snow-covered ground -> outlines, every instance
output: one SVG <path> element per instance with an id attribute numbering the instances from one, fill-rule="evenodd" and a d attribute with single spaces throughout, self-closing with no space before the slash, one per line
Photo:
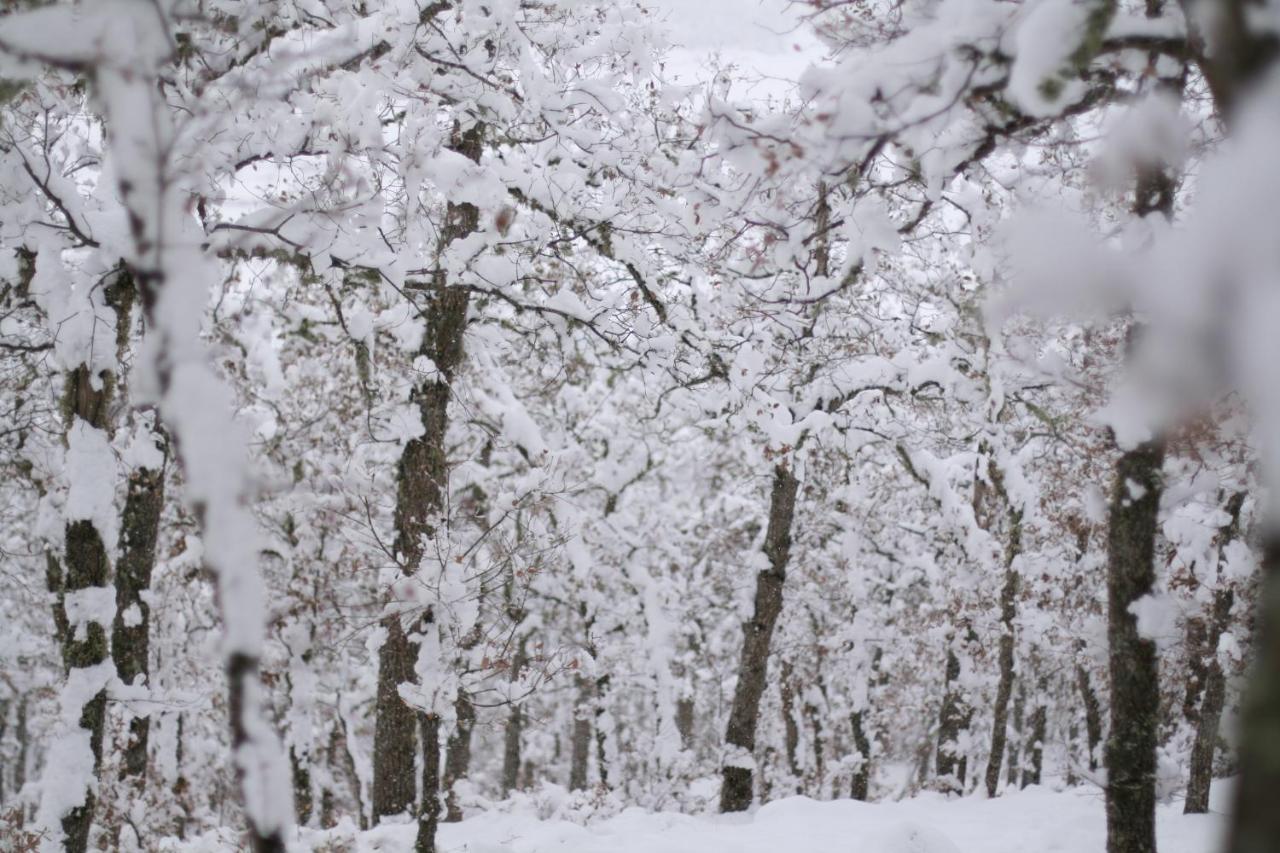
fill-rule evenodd
<path id="1" fill-rule="evenodd" d="M 797 796 L 769 803 L 751 815 L 697 816 L 629 809 L 609 818 L 582 822 L 542 817 L 555 798 L 525 797 L 499 811 L 489 812 L 441 828 L 439 840 L 442 853 L 1031 853 L 1102 853 L 1105 849 L 1105 823 L 1102 794 L 1098 789 L 1076 788 L 1061 792 L 1035 787 L 989 799 L 974 797 L 950 800 L 933 793 L 898 802 L 862 803 L 847 800 L 820 802 Z M 1181 800 L 1158 807 L 1158 846 L 1161 853 L 1213 853 L 1221 848 L 1222 812 L 1227 785 L 1216 785 L 1210 815 L 1183 815 Z M 384 826 L 361 834 L 348 824 L 326 832 L 304 832 L 302 849 L 341 853 L 408 853 L 413 849 L 413 825 Z M 236 849 L 232 838 L 207 837 L 179 848 L 187 853 L 221 853 Z"/>

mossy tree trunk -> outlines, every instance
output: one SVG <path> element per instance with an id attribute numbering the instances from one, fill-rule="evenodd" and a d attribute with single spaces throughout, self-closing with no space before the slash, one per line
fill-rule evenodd
<path id="1" fill-rule="evenodd" d="M 1106 746 L 1108 853 L 1155 853 L 1155 779 L 1159 718 L 1158 667 L 1154 642 L 1139 635 L 1136 618 L 1129 608 L 1152 591 L 1155 579 L 1154 550 L 1162 482 L 1161 473 L 1165 450 L 1163 442 L 1157 439 L 1124 451 L 1118 461 L 1110 505 L 1108 539 L 1108 614 L 1109 666 L 1111 693 L 1110 728 Z"/>
<path id="2" fill-rule="evenodd" d="M 126 685 L 146 684 L 149 676 L 149 651 L 150 607 L 147 598 L 155 565 L 160 518 L 164 508 L 165 464 L 167 457 L 167 442 L 162 434 L 156 434 L 161 454 L 159 467 L 141 467 L 132 472 L 129 478 L 119 540 L 119 554 L 115 575 L 116 609 L 112 632 L 112 654 L 119 679 Z M 146 715 L 137 715 L 130 720 L 128 741 L 125 747 L 121 773 L 142 783 L 147 769 L 150 718 Z"/>
<path id="3" fill-rule="evenodd" d="M 1002 762 L 1006 749 L 1009 707 L 1015 676 L 1015 625 L 1020 579 L 1015 564 L 1022 547 L 1022 514 L 1010 503 L 1000 469 L 991 461 L 988 474 L 989 484 L 980 479 L 975 484 L 975 509 L 982 511 L 975 513 L 980 521 L 992 519 L 983 525 L 990 531 L 994 526 L 995 512 L 982 505 L 995 502 L 1002 508 L 1005 519 L 1005 536 L 1004 575 L 1000 600 L 1000 621 L 1001 633 L 998 644 L 999 678 L 993 710 L 993 724 L 991 746 L 985 774 L 985 784 L 988 797 L 994 797 L 998 790 Z"/>
<path id="4" fill-rule="evenodd" d="M 69 683 L 91 684 L 103 680 L 93 675 L 108 659 L 108 626 L 92 615 L 78 625 L 71 623 L 67 605 L 69 598 L 89 601 L 110 595 L 111 568 L 103 535 L 91 519 L 71 518 L 66 522 L 62 558 L 50 553 L 47 560 L 49 588 L 54 594 L 54 617 L 61 645 L 62 659 Z M 106 370 L 93 377 L 88 366 L 83 364 L 67 375 L 64 402 L 65 424 L 68 436 L 80 422 L 107 437 L 110 432 L 110 409 L 113 403 L 114 375 Z M 61 819 L 64 849 L 68 853 L 83 853 L 87 850 L 97 800 L 94 786 L 88 786 L 82 803 L 66 812 Z M 81 705 L 78 727 L 86 732 L 92 755 L 93 772 L 95 777 L 101 768 L 107 699 L 106 686 L 103 682 Z"/>

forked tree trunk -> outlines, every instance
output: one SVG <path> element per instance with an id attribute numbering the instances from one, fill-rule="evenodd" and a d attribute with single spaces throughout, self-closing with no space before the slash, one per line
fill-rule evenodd
<path id="1" fill-rule="evenodd" d="M 1155 853 L 1155 781 L 1159 702 L 1158 669 L 1154 642 L 1139 636 L 1136 618 L 1129 608 L 1152 591 L 1155 578 L 1154 551 L 1159 503 L 1162 487 L 1163 442 L 1156 439 L 1124 452 L 1118 461 L 1109 514 L 1108 599 L 1109 668 L 1111 691 L 1110 730 L 1106 746 L 1108 853 Z"/>
<path id="2" fill-rule="evenodd" d="M 1234 599 L 1232 587 L 1222 584 L 1215 594 L 1213 609 L 1205 629 L 1206 633 L 1200 657 L 1199 675 L 1203 683 L 1198 707 L 1194 708 L 1196 735 L 1192 750 L 1184 813 L 1207 813 L 1209 806 L 1209 796 L 1213 773 L 1213 763 L 1225 696 L 1225 675 L 1218 657 L 1218 646 L 1229 625 Z M 1228 502 L 1226 507 L 1230 521 L 1220 533 L 1219 552 L 1221 558 L 1226 547 L 1240 537 L 1240 517 L 1245 495 L 1238 491 Z"/>
<path id="3" fill-rule="evenodd" d="M 419 354 L 433 360 L 438 376 L 416 387 L 412 393 L 424 427 L 424 434 L 407 443 L 398 464 L 395 551 L 405 574 L 414 575 L 424 557 L 424 541 L 433 534 L 437 516 L 445 509 L 447 482 L 446 438 L 451 384 L 464 358 L 463 336 L 469 302 L 469 289 L 451 285 L 438 275 L 428 282 L 406 283 L 406 289 L 424 298 L 423 310 L 427 328 Z M 413 682 L 417 650 L 403 624 L 401 614 L 390 614 L 382 620 L 386 636 L 380 648 L 373 761 L 372 820 L 409 811 L 414 803 L 417 730 L 438 729 L 438 715 L 420 715 L 400 698 L 399 686 Z M 440 243 L 442 251 L 455 240 L 474 232 L 478 225 L 478 209 L 470 203 L 448 204 Z M 424 777 L 428 768 L 435 767 L 436 783 L 421 790 L 420 815 L 438 809 L 439 767 L 438 743 L 423 742 Z M 483 125 L 477 124 L 464 131 L 456 126 L 450 148 L 479 163 Z M 419 848 L 434 849 L 435 819 L 419 823 Z M 419 716 L 435 716 L 434 723 Z"/>
<path id="4" fill-rule="evenodd" d="M 1213 622 L 1206 646 L 1208 657 L 1204 672 L 1204 684 L 1200 705 L 1197 711 L 1196 734 L 1190 760 L 1190 771 L 1183 813 L 1207 813 L 1213 772 L 1213 763 L 1221 717 L 1225 700 L 1225 675 L 1217 656 L 1218 643 L 1228 624 L 1234 596 L 1230 588 L 1219 589 L 1215 596 Z"/>
<path id="5" fill-rule="evenodd" d="M 985 784 L 988 797 L 994 797 L 998 790 L 1002 760 L 1006 750 L 1008 713 L 1015 675 L 1014 650 L 1015 646 L 1014 627 L 1017 611 L 1017 599 L 1019 584 L 1019 576 L 1014 566 L 1015 560 L 1021 550 L 1021 514 L 1010 509 L 1010 529 L 1005 561 L 1005 575 L 1001 595 L 1001 633 L 998 653 L 999 679 L 993 712 L 993 729 L 991 747 L 985 777 Z"/>
<path id="6" fill-rule="evenodd" d="M 992 457 L 990 445 L 985 441 L 980 445 L 980 453 L 987 461 L 985 478 L 980 467 L 975 473 L 973 499 L 974 516 L 980 526 L 995 537 L 1005 539 L 1004 574 L 1000 599 L 1000 634 L 997 654 L 999 677 L 993 709 L 992 738 L 984 780 L 988 798 L 997 794 L 1007 739 L 1008 713 L 1015 675 L 1015 626 L 1019 580 L 1015 565 L 1022 548 L 1021 512 L 1014 507 L 1007 494 L 1002 471 Z"/>
<path id="7" fill-rule="evenodd" d="M 771 492 L 769 519 L 765 538 L 764 551 L 769 561 L 769 568 L 757 574 L 753 617 L 744 626 L 744 639 L 738 677 L 725 738 L 728 756 L 724 766 L 720 805 L 721 812 L 745 811 L 751 806 L 753 791 L 752 757 L 754 753 L 760 700 L 764 690 L 772 636 L 783 602 L 783 589 L 791 544 L 791 528 L 795 510 L 798 482 L 790 470 L 781 464 L 775 467 Z"/>

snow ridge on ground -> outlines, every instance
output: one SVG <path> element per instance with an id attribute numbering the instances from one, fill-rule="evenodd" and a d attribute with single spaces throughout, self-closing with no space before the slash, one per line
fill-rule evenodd
<path id="1" fill-rule="evenodd" d="M 527 796 L 503 804 L 504 811 L 489 811 L 440 828 L 439 843 L 442 853 L 865 853 L 1100 853 L 1106 849 L 1103 795 L 1099 788 L 1081 787 L 1061 791 L 1035 786 L 990 800 L 977 796 L 953 799 L 929 792 L 898 802 L 817 801 L 801 796 L 773 801 L 751 814 L 696 816 L 631 808 L 611 817 L 582 823 L 560 818 L 542 818 L 547 799 Z M 1160 853 L 1208 853 L 1221 848 L 1227 785 L 1217 784 L 1214 788 L 1210 815 L 1183 815 L 1181 799 L 1157 807 L 1158 842 Z M 303 830 L 297 848 L 320 853 L 410 853 L 416 828 L 412 823 L 385 825 L 362 833 L 348 821 L 328 831 Z M 178 849 L 188 853 L 219 853 L 237 849 L 233 838 L 207 835 Z"/>

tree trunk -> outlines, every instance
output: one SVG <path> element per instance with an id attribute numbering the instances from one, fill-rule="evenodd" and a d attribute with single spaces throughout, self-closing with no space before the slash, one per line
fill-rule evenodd
<path id="1" fill-rule="evenodd" d="M 868 797 L 871 765 L 870 758 L 870 742 L 865 731 L 864 722 L 864 712 L 860 710 L 851 713 L 851 724 L 853 741 L 860 757 L 859 763 L 852 775 L 850 797 L 855 800 L 866 801 Z"/>
<path id="2" fill-rule="evenodd" d="M 64 554 L 61 562 L 51 553 L 48 557 L 50 590 L 55 593 L 54 616 L 61 642 L 63 662 L 69 685 L 78 683 L 79 692 L 103 679 L 93 674 L 108 660 L 107 626 L 93 617 L 77 625 L 69 621 L 67 599 L 109 593 L 110 566 L 106 545 L 100 532 L 91 520 L 69 518 L 65 527 Z M 110 428 L 109 411 L 115 377 L 107 370 L 98 375 L 99 387 L 94 389 L 88 367 L 82 365 L 68 374 L 64 402 L 68 437 L 81 422 L 105 441 Z M 105 681 L 80 700 L 78 728 L 85 731 L 92 756 L 92 773 L 96 779 L 101 765 L 107 696 Z M 60 816 L 66 853 L 86 852 L 96 805 L 96 786 L 86 780 L 83 802 Z"/>
<path id="3" fill-rule="evenodd" d="M 1041 784 L 1042 776 L 1044 743 L 1047 736 L 1047 713 L 1046 694 L 1047 686 L 1043 677 L 1037 685 L 1037 701 L 1030 720 L 1030 742 L 1026 748 L 1029 754 L 1029 761 L 1022 774 L 1021 787 Z"/>
<path id="4" fill-rule="evenodd" d="M 1006 783 L 1011 786 L 1018 785 L 1021 771 L 1021 748 L 1024 735 L 1025 709 L 1025 684 L 1018 684 L 1016 691 L 1013 706 L 1012 725 L 1015 737 L 1010 738 L 1008 750 L 1009 754 Z"/>
<path id="5" fill-rule="evenodd" d="M 580 675 L 577 678 L 577 700 L 575 705 L 571 741 L 570 774 L 569 786 L 571 791 L 583 790 L 587 787 L 589 759 L 591 740 L 591 682 Z"/>
<path id="6" fill-rule="evenodd" d="M 1239 759 L 1240 777 L 1235 790 L 1233 819 L 1226 850 L 1230 853 L 1277 853 L 1280 849 L 1280 809 L 1276 808 L 1276 792 L 1280 790 L 1280 537 L 1277 530 L 1271 528 L 1265 535 L 1262 556 L 1262 584 L 1257 611 L 1258 641 L 1248 688 L 1243 704 Z"/>
<path id="7" fill-rule="evenodd" d="M 595 737 L 596 741 L 597 765 L 600 786 L 607 790 L 609 786 L 609 764 L 607 750 L 607 740 L 608 736 L 604 724 L 606 692 L 610 684 L 610 676 L 606 674 L 596 678 L 594 721 Z"/>
<path id="8" fill-rule="evenodd" d="M 167 455 L 167 446 L 162 435 L 157 434 L 163 456 L 159 469 L 140 467 L 130 475 L 119 540 L 119 556 L 116 568 L 116 607 L 112 635 L 112 654 L 119 679 L 126 685 L 146 684 L 149 674 L 149 639 L 150 607 L 144 596 L 150 589 L 155 560 L 160 518 L 164 507 L 165 466 L 163 460 Z M 146 776 L 150 715 L 138 715 L 130 719 L 128 743 L 125 747 L 121 773 L 140 781 Z"/>
<path id="9" fill-rule="evenodd" d="M 507 730 L 503 740 L 502 759 L 502 797 L 509 797 L 513 791 L 520 787 L 520 741 L 525 729 L 525 713 L 524 706 L 517 702 L 512 704 L 511 709 L 507 716 Z M 516 652 L 516 660 L 511 667 L 511 681 L 520 680 L 520 672 L 525 666 L 525 640 L 521 638 L 520 647 Z"/>
<path id="10" fill-rule="evenodd" d="M 292 775 L 294 802 L 299 827 L 308 825 L 313 812 L 314 802 L 310 770 L 306 756 L 300 756 L 294 748 L 290 747 L 289 754 Z"/>
<path id="11" fill-rule="evenodd" d="M 784 727 L 784 742 L 787 767 L 793 779 L 799 785 L 801 770 L 798 759 L 799 727 L 796 721 L 795 694 L 792 665 L 785 660 L 780 667 L 780 702 Z"/>
<path id="12" fill-rule="evenodd" d="M 1088 749 L 1088 766 L 1091 771 L 1096 771 L 1098 764 L 1098 749 L 1102 739 L 1102 729 L 1100 704 L 1087 670 L 1082 663 L 1076 666 L 1077 685 L 1084 705 L 1086 730 Z"/>
<path id="13" fill-rule="evenodd" d="M 1005 565 L 1005 576 L 1001 596 L 1001 633 L 998 653 L 999 677 L 993 715 L 993 729 L 990 753 L 985 776 L 986 789 L 988 797 L 994 797 L 997 792 L 1007 738 L 1007 720 L 1015 673 L 1014 647 L 1015 643 L 1014 630 L 1019 582 L 1019 576 L 1013 564 L 1021 548 L 1021 531 L 1020 514 L 1010 511 L 1012 524 Z"/>
<path id="14" fill-rule="evenodd" d="M 772 635 L 783 604 L 783 588 L 791 544 L 791 526 L 794 517 L 798 482 L 789 469 L 779 464 L 775 469 L 771 492 L 769 519 L 764 546 L 770 567 L 757 575 L 753 618 L 744 625 L 744 641 L 738 676 L 726 733 L 726 744 L 730 755 L 723 768 L 720 808 L 721 812 L 744 811 L 751 805 L 753 789 L 752 757 L 754 752 L 760 700 L 764 690 Z"/>
<path id="15" fill-rule="evenodd" d="M 824 729 L 822 724 L 823 710 L 815 703 L 807 702 L 804 707 L 805 716 L 812 730 L 814 763 L 812 774 L 808 777 L 806 787 L 808 795 L 821 799 L 825 777 Z"/>
<path id="16" fill-rule="evenodd" d="M 936 751 L 936 773 L 942 783 L 955 793 L 963 793 L 967 772 L 967 757 L 959 747 L 962 732 L 967 729 L 971 713 L 958 682 L 961 671 L 961 662 L 949 643 L 946 656 L 945 691 L 939 718 L 939 730 Z"/>
<path id="17" fill-rule="evenodd" d="M 1111 691 L 1110 730 L 1106 746 L 1108 853 L 1155 853 L 1155 781 L 1159 702 L 1158 668 L 1154 643 L 1139 636 L 1136 618 L 1129 610 L 1133 604 L 1151 592 L 1155 577 L 1153 561 L 1159 503 L 1162 487 L 1163 442 L 1156 439 L 1124 452 L 1118 461 L 1109 514 L 1108 605 L 1109 668 Z"/>
<path id="18" fill-rule="evenodd" d="M 692 696 L 684 696 L 676 701 L 675 721 L 681 740 L 683 750 L 689 751 L 694 749 L 695 702 Z"/>
<path id="19" fill-rule="evenodd" d="M 1280 810 L 1275 807 L 1276 791 L 1280 791 L 1280 513 L 1271 506 L 1262 535 L 1262 580 L 1256 615 L 1258 645 L 1242 707 L 1239 751 L 1240 769 L 1227 848 L 1228 853 L 1277 853 L 1280 849 Z M 1192 0 L 1182 0 L 1190 19 L 1212 23 L 1216 32 L 1195 34 L 1213 43 L 1213 51 L 1198 50 L 1194 55 L 1224 120 L 1231 129 L 1244 95 L 1274 68 L 1280 55 L 1280 38 L 1254 14 L 1259 4 L 1245 0 L 1221 0 L 1214 16 L 1191 17 L 1200 11 Z"/>
<path id="20" fill-rule="evenodd" d="M 460 688 L 455 703 L 455 712 L 456 724 L 446 743 L 446 757 L 443 784 L 446 800 L 445 822 L 459 822 L 463 818 L 461 807 L 454 787 L 457 782 L 466 778 L 470 767 L 472 735 L 476 717 L 476 712 L 470 696 L 466 691 Z"/>
<path id="21" fill-rule="evenodd" d="M 399 684 L 412 682 L 414 675 L 414 652 L 397 614 L 383 618 L 382 625 L 387 635 L 379 651 L 371 801 L 373 822 L 377 824 L 383 816 L 403 814 L 409 811 L 414 801 L 416 790 L 414 779 L 416 714 L 399 696 Z"/>
<path id="22" fill-rule="evenodd" d="M 429 282 L 406 283 L 406 290 L 425 298 L 424 312 L 427 328 L 419 354 L 432 359 L 439 376 L 415 388 L 412 393 L 425 430 L 423 435 L 407 443 L 399 461 L 395 515 L 395 552 L 405 575 L 414 575 L 424 557 L 424 540 L 433 534 L 437 516 L 445 509 L 447 483 L 446 439 L 451 383 L 464 358 L 463 338 L 470 293 L 465 287 L 450 287 L 440 274 Z M 414 767 L 417 715 L 399 696 L 399 685 L 413 682 L 416 648 L 401 622 L 401 614 L 390 614 L 382 620 L 387 635 L 380 649 L 373 761 L 372 820 L 409 811 L 415 794 Z M 441 251 L 453 241 L 476 231 L 479 210 L 471 203 L 449 204 L 441 237 Z M 479 163 L 484 125 L 477 124 L 465 131 L 455 126 L 450 148 Z M 435 820 L 419 824 L 419 831 L 434 830 Z M 423 792 L 424 797 L 436 798 L 436 792 Z"/>
<path id="23" fill-rule="evenodd" d="M 1189 695 L 1187 711 L 1193 711 L 1196 734 L 1190 761 L 1190 771 L 1184 809 L 1184 813 L 1207 813 L 1209 805 L 1209 796 L 1213 773 L 1213 762 L 1221 716 L 1225 700 L 1225 676 L 1218 658 L 1218 646 L 1229 625 L 1234 599 L 1234 590 L 1223 581 L 1220 571 L 1218 589 L 1215 594 L 1210 621 L 1198 620 L 1206 629 L 1203 648 L 1193 661 L 1198 661 L 1203 687 L 1198 708 Z M 1230 520 L 1219 534 L 1220 566 L 1225 548 L 1240 537 L 1240 516 L 1245 496 L 1244 492 L 1237 492 L 1227 501 L 1226 509 Z"/>
<path id="24" fill-rule="evenodd" d="M 439 742 L 440 716 L 432 713 L 422 713 L 418 715 L 421 725 L 421 741 L 423 746 L 422 793 L 418 816 L 418 824 L 414 849 L 415 853 L 436 853 L 436 834 L 441 810 L 439 793 L 440 783 L 440 753 Z"/>
<path id="25" fill-rule="evenodd" d="M 1234 597 L 1231 588 L 1219 589 L 1215 596 L 1213 625 L 1207 646 L 1209 655 L 1205 671 L 1202 698 L 1197 714 L 1195 739 L 1190 760 L 1190 770 L 1184 809 L 1184 814 L 1208 813 L 1214 754 L 1218 739 L 1218 731 L 1225 699 L 1225 676 L 1217 656 L 1217 646 L 1229 620 Z"/>

